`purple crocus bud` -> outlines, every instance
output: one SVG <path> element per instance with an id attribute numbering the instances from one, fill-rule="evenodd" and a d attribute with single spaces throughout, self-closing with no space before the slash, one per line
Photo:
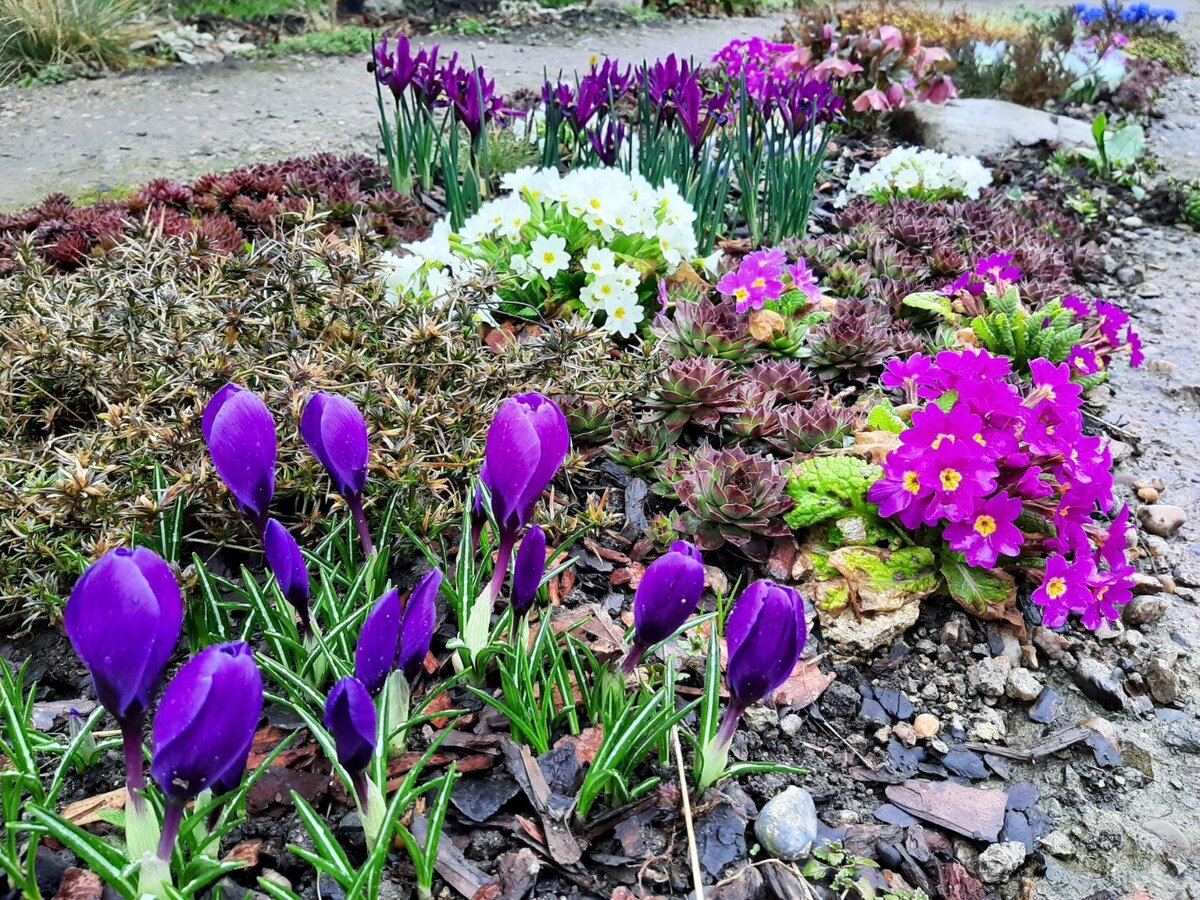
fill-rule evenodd
<path id="1" fill-rule="evenodd" d="M 428 653 L 437 624 L 436 615 L 436 601 L 443 577 L 441 570 L 432 569 L 419 583 L 410 596 L 404 610 L 401 627 L 400 646 L 397 666 L 408 680 L 412 681 L 420 672 L 425 658 Z"/>
<path id="2" fill-rule="evenodd" d="M 517 537 L 530 520 L 535 505 L 561 467 L 570 446 L 570 436 L 565 416 L 556 404 L 539 393 L 529 393 L 516 396 L 505 402 L 497 412 L 489 429 L 481 478 L 488 485 L 493 510 L 500 532 L 498 560 L 491 587 L 492 600 L 499 596 Z"/>
<path id="3" fill-rule="evenodd" d="M 165 689 L 154 721 L 152 775 L 167 799 L 159 857 L 169 861 L 185 805 L 200 793 L 217 787 L 226 790 L 240 782 L 263 708 L 263 683 L 249 644 L 240 642 L 212 646 L 200 652 L 182 667 Z"/>
<path id="4" fill-rule="evenodd" d="M 392 589 L 383 595 L 368 614 L 363 624 L 356 650 L 355 675 L 372 696 L 379 693 L 396 663 L 400 640 L 402 611 L 398 590 Z"/>
<path id="5" fill-rule="evenodd" d="M 512 586 L 511 603 L 514 617 L 519 618 L 525 615 L 532 606 L 535 600 L 546 570 L 546 554 L 547 542 L 544 530 L 539 526 L 534 526 L 527 533 L 522 541 L 515 560 Z"/>
<path id="6" fill-rule="evenodd" d="M 366 769 L 375 753 L 377 740 L 377 716 L 376 707 L 366 687 L 356 677 L 346 677 L 337 682 L 329 693 L 326 704 L 324 724 L 334 739 L 338 761 L 353 777 Z"/>
<path id="7" fill-rule="evenodd" d="M 112 550 L 93 563 L 75 585 L 65 611 L 65 627 L 72 646 L 91 674 L 98 700 L 118 722 L 123 736 L 127 783 L 135 805 L 141 803 L 140 792 L 145 788 L 144 765 L 142 753 L 142 728 L 153 694 L 178 641 L 182 627 L 183 605 L 181 590 L 169 565 L 150 549 L 140 548 Z"/>
<path id="8" fill-rule="evenodd" d="M 739 598 L 726 624 L 726 636 L 729 658 L 727 669 L 727 682 L 731 700 L 731 711 L 742 711 L 770 694 L 787 680 L 800 657 L 806 641 L 806 628 L 803 599 L 794 589 L 766 580 L 759 580 L 750 585 Z"/>
<path id="9" fill-rule="evenodd" d="M 627 672 L 633 670 L 650 647 L 665 640 L 681 628 L 696 609 L 703 594 L 705 583 L 705 572 L 700 552 L 688 542 L 680 541 L 672 545 L 669 551 L 646 568 L 636 592 L 634 603 L 634 623 L 635 633 L 632 646 L 622 668 Z"/>
<path id="10" fill-rule="evenodd" d="M 346 501 L 355 519 L 366 552 L 369 556 L 374 549 L 362 510 L 362 495 L 366 485 L 369 461 L 369 443 L 366 423 L 360 411 L 351 401 L 339 395 L 319 392 L 309 400 L 301 419 L 301 433 L 310 450 L 327 470 L 336 489 Z"/>
<path id="11" fill-rule="evenodd" d="M 268 564 L 278 583 L 283 596 L 295 609 L 300 616 L 303 635 L 307 636 L 311 633 L 310 610 L 310 585 L 308 569 L 299 546 L 292 534 L 277 520 L 272 518 L 268 521 L 264 537 L 265 552 Z"/>
<path id="12" fill-rule="evenodd" d="M 274 493 L 277 444 L 274 420 L 265 403 L 255 393 L 231 382 L 219 390 L 208 403 L 202 419 L 202 431 L 216 470 L 236 499 L 243 514 L 253 521 L 260 534 L 265 526 L 267 511 Z"/>

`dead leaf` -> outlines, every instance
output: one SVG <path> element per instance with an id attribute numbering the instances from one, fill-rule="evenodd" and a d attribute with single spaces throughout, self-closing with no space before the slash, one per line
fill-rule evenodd
<path id="1" fill-rule="evenodd" d="M 970 327 L 956 330 L 954 337 L 956 345 L 967 348 L 977 348 L 981 347 L 980 339 Z"/>
<path id="2" fill-rule="evenodd" d="M 602 725 L 583 729 L 579 735 L 567 735 L 562 738 L 553 746 L 557 747 L 570 746 L 581 764 L 590 764 L 594 762 L 603 740 L 604 734 Z"/>
<path id="3" fill-rule="evenodd" d="M 71 867 L 64 871 L 59 889 L 54 896 L 54 900 L 99 900 L 103 894 L 103 884 L 99 876 L 87 870 Z"/>
<path id="4" fill-rule="evenodd" d="M 253 869 L 258 867 L 260 860 L 261 852 L 264 842 L 261 838 L 243 841 L 232 848 L 222 861 L 223 863 L 242 862 L 247 869 Z"/>
<path id="5" fill-rule="evenodd" d="M 769 342 L 775 336 L 786 332 L 786 324 L 781 314 L 775 311 L 763 308 L 750 311 L 748 329 L 752 337 L 761 343 Z"/>
<path id="6" fill-rule="evenodd" d="M 900 435 L 889 431 L 868 431 L 854 434 L 855 444 L 852 452 L 866 457 L 876 464 L 882 465 L 888 455 L 900 446 Z"/>
<path id="7" fill-rule="evenodd" d="M 683 261 L 676 270 L 667 280 L 670 285 L 674 285 L 702 288 L 707 291 L 710 286 L 695 270 L 688 261 Z"/>
<path id="8" fill-rule="evenodd" d="M 123 787 L 115 790 L 77 801 L 64 808 L 61 812 L 62 817 L 73 824 L 82 827 L 102 821 L 101 813 L 108 811 L 116 811 L 123 810 L 126 804 L 127 792 Z"/>
<path id="9" fill-rule="evenodd" d="M 775 702 L 778 707 L 789 707 L 796 710 L 803 709 L 818 699 L 836 678 L 836 674 L 832 672 L 826 673 L 820 671 L 818 658 L 799 661 L 793 672 L 781 687 L 775 692 Z"/>

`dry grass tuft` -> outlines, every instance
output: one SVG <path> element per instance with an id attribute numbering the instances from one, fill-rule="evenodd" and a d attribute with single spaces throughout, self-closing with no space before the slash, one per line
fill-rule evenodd
<path id="1" fill-rule="evenodd" d="M 318 223 L 306 223 L 286 238 L 264 240 L 245 256 L 213 257 L 185 238 L 124 243 L 96 263 L 69 275 L 52 271 L 33 254 L 22 255 L 12 276 L 0 280 L 0 427 L 7 438 L 0 459 L 0 623 L 10 623 L 52 607 L 68 592 L 84 561 L 150 525 L 158 510 L 150 488 L 155 466 L 161 465 L 187 505 L 190 546 L 221 541 L 246 544 L 247 534 L 207 457 L 198 426 L 210 394 L 231 379 L 260 391 L 276 416 L 281 445 L 277 510 L 312 527 L 336 503 L 326 498 L 329 481 L 302 446 L 297 423 L 307 396 L 320 389 L 344 392 L 363 408 L 372 427 L 372 483 L 377 504 L 401 492 L 400 515 L 419 532 L 434 532 L 452 516 L 455 496 L 481 458 L 483 433 L 497 404 L 523 389 L 572 394 L 618 407 L 645 390 L 645 362 L 634 355 L 612 356 L 610 343 L 569 322 L 490 350 L 484 346 L 469 302 L 440 309 L 395 305 L 381 298 L 379 279 L 362 243 L 320 235 Z"/>
<path id="2" fill-rule="evenodd" d="M 0 0 L 0 84 L 49 66 L 78 66 L 103 69 L 117 68 L 128 59 L 131 43 L 150 34 L 144 16 L 145 4 L 140 0 Z"/>

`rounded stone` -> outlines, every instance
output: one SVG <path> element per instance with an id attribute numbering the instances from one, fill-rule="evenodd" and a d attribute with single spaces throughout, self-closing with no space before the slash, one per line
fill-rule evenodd
<path id="1" fill-rule="evenodd" d="M 940 730 L 941 723 L 937 716 L 929 713 L 922 713 L 916 717 L 913 723 L 913 729 L 918 738 L 923 739 L 928 739 L 937 735 Z"/>
<path id="2" fill-rule="evenodd" d="M 1138 513 L 1146 532 L 1163 537 L 1167 537 L 1175 533 L 1184 523 L 1186 519 L 1186 514 L 1184 510 L 1177 506 L 1166 504 L 1154 504 L 1142 508 Z"/>
<path id="3" fill-rule="evenodd" d="M 1008 841 L 991 845 L 979 855 L 977 865 L 979 878 L 986 883 L 994 884 L 1007 881 L 1024 862 L 1026 855 L 1025 845 L 1018 841 Z"/>
<path id="4" fill-rule="evenodd" d="M 1029 670 L 1020 668 L 1010 671 L 1006 687 L 1007 696 L 1015 700 L 1031 702 L 1037 699 L 1041 692 L 1042 686 L 1038 680 Z"/>
<path id="5" fill-rule="evenodd" d="M 766 803 L 755 822 L 755 833 L 759 842 L 771 856 L 786 861 L 795 861 L 805 857 L 811 848 L 817 836 L 818 822 L 814 801 L 808 792 L 796 786 L 790 786 Z"/>

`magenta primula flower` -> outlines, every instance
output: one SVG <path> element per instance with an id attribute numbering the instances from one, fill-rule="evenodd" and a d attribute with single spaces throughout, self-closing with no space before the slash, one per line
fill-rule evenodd
<path id="1" fill-rule="evenodd" d="M 1095 313 L 1098 319 L 1098 326 L 1101 334 L 1114 346 L 1120 346 L 1122 331 L 1130 322 L 1130 315 L 1114 304 L 1097 300 L 1095 307 Z"/>
<path id="2" fill-rule="evenodd" d="M 1112 573 L 1126 575 L 1133 573 L 1134 568 L 1128 561 L 1130 507 L 1125 504 L 1101 539 L 1098 555 Z"/>
<path id="3" fill-rule="evenodd" d="M 924 354 L 918 353 L 903 359 L 898 357 L 889 360 L 880 382 L 887 388 L 904 391 L 909 401 L 914 402 L 918 399 L 936 399 L 944 392 L 932 360 Z"/>
<path id="4" fill-rule="evenodd" d="M 922 484 L 920 471 L 913 465 L 892 465 L 889 456 L 889 466 L 885 471 L 885 477 L 878 480 L 868 489 L 868 500 L 877 506 L 881 517 L 896 517 L 907 529 L 916 530 L 924 523 L 926 513 L 932 497 L 932 490 Z"/>
<path id="5" fill-rule="evenodd" d="M 791 280 L 793 289 L 803 294 L 809 302 L 815 302 L 821 297 L 821 290 L 816 276 L 808 266 L 807 261 L 801 257 L 795 265 L 789 265 L 786 270 Z"/>
<path id="6" fill-rule="evenodd" d="M 1033 602 L 1043 607 L 1043 626 L 1054 628 L 1064 625 L 1071 611 L 1081 612 L 1094 602 L 1087 583 L 1092 569 L 1090 558 L 1070 563 L 1061 554 L 1048 558 L 1042 584 L 1032 595 Z"/>
<path id="7" fill-rule="evenodd" d="M 766 301 L 778 300 L 783 292 L 782 267 L 767 259 L 756 259 L 757 254 L 753 254 L 744 260 L 739 270 L 739 274 L 751 292 L 752 308 L 761 308 Z"/>
<path id="8" fill-rule="evenodd" d="M 969 565 L 989 569 L 994 568 L 1000 556 L 1018 556 L 1025 537 L 1015 523 L 1022 512 L 1022 503 L 1002 491 L 992 497 L 979 503 L 965 521 L 949 525 L 942 534 L 953 550 L 964 553 Z"/>
<path id="9" fill-rule="evenodd" d="M 979 261 L 974 269 L 977 277 L 1002 289 L 1022 279 L 1023 274 L 1020 268 L 1012 264 L 1014 259 L 1014 254 L 996 254 Z"/>
<path id="10" fill-rule="evenodd" d="M 1145 359 L 1140 336 L 1131 325 L 1126 328 L 1125 339 L 1130 351 L 1130 366 L 1133 368 L 1138 368 L 1144 363 Z"/>
<path id="11" fill-rule="evenodd" d="M 1073 313 L 1076 318 L 1083 318 L 1092 315 L 1092 307 L 1088 302 L 1077 296 L 1070 295 L 1063 298 L 1061 302 L 1062 306 Z"/>
<path id="12" fill-rule="evenodd" d="M 1092 348 L 1082 345 L 1076 345 L 1072 349 L 1067 361 L 1072 373 L 1084 377 L 1092 375 L 1102 371 L 1103 367 L 1096 353 Z"/>
<path id="13" fill-rule="evenodd" d="M 752 309 L 761 308 L 764 302 L 761 296 L 755 297 L 747 280 L 739 267 L 738 271 L 726 273 L 717 284 L 717 291 L 727 298 L 734 301 L 738 313 L 745 313 Z"/>

